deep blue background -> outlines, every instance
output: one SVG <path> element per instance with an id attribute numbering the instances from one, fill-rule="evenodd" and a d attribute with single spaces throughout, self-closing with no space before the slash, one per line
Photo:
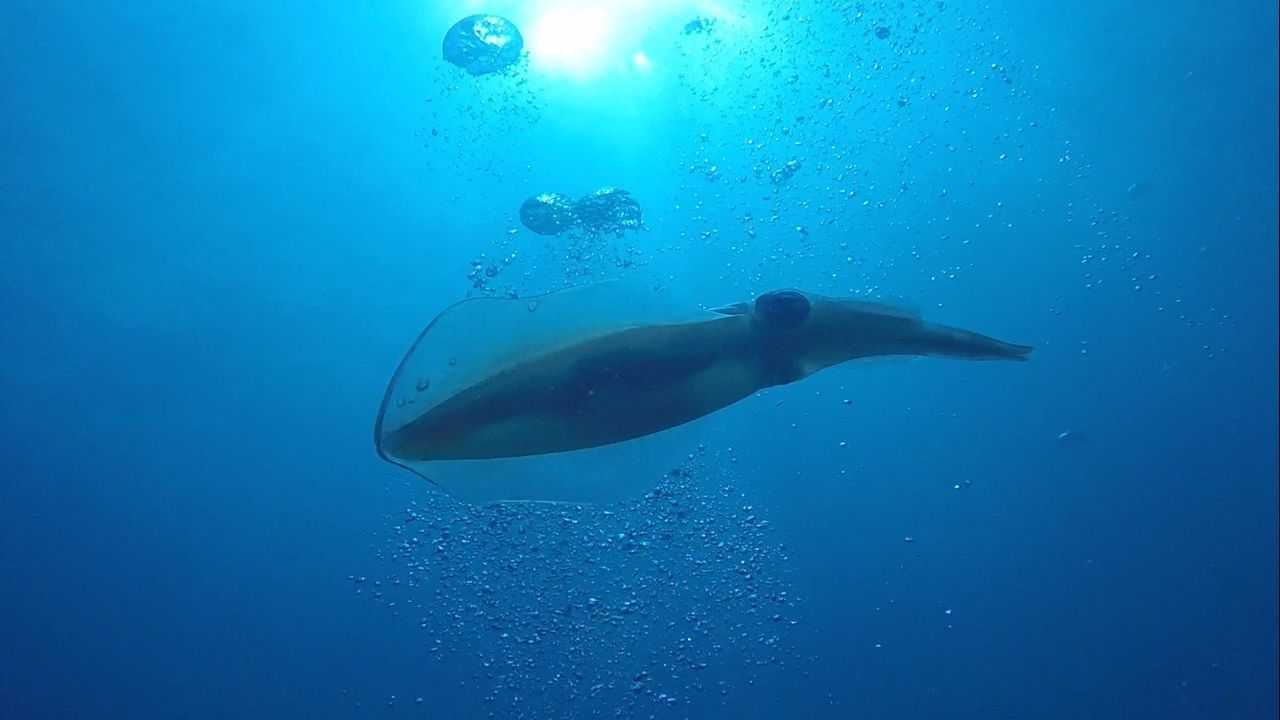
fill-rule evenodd
<path id="1" fill-rule="evenodd" d="M 734 447 L 733 479 L 788 550 L 778 579 L 804 600 L 784 641 L 791 664 L 749 669 L 726 659 L 707 671 L 736 682 L 731 695 L 643 707 L 644 716 L 816 717 L 1271 718 L 1277 713 L 1277 17 L 1274 3 L 1014 3 L 984 6 L 954 1 L 904 6 L 810 2 L 731 4 L 709 36 L 680 34 L 695 3 L 629 19 L 627 42 L 643 43 L 654 69 L 612 68 L 578 79 L 527 68 L 523 77 L 471 78 L 439 61 L 439 40 L 463 3 L 0 3 L 0 714 L 6 717 L 501 716 L 520 703 L 485 706 L 468 657 L 424 660 L 417 625 L 354 589 L 348 575 L 382 577 L 393 519 L 433 491 L 376 460 L 368 436 L 383 384 L 416 331 L 438 310 L 471 292 L 470 266 L 518 253 L 492 288 L 538 293 L 601 267 L 565 259 L 518 225 L 514 210 L 529 193 L 622 185 L 644 202 L 648 231 L 623 239 L 644 263 L 634 272 L 726 302 L 782 285 L 900 299 L 930 316 L 1040 348 L 1025 366 L 918 361 L 842 368 L 750 400 L 710 421 L 717 447 Z M 613 716 L 609 693 L 550 713 Z M 543 2 L 492 4 L 528 28 Z M 805 161 L 796 178 L 775 185 L 768 170 L 791 156 Z M 681 578 L 687 549 L 675 544 L 658 561 Z M 564 669 L 551 657 L 520 672 L 533 681 Z M 628 638 L 645 637 L 653 617 L 633 617 Z M 636 654 L 676 662 L 657 641 Z M 1076 447 L 1055 442 L 1067 430 L 1085 439 Z"/>

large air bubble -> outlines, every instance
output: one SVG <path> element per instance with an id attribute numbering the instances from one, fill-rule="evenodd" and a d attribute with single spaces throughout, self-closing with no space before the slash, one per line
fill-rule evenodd
<path id="1" fill-rule="evenodd" d="M 548 236 L 558 235 L 570 229 L 577 223 L 573 200 L 564 195 L 556 193 L 543 193 L 524 200 L 519 212 L 520 220 L 525 227 L 538 234 Z"/>
<path id="2" fill-rule="evenodd" d="M 625 230 L 636 230 L 643 226 L 640 203 L 627 190 L 607 187 L 595 191 L 579 199 L 573 206 L 581 227 L 590 235 L 620 234 Z"/>
<path id="3" fill-rule="evenodd" d="M 500 16 L 483 14 L 465 17 L 453 25 L 447 32 L 443 41 L 443 56 L 445 60 L 462 68 L 472 75 L 483 75 L 502 71 L 516 64 L 520 59 L 523 46 L 523 38 L 514 23 Z"/>

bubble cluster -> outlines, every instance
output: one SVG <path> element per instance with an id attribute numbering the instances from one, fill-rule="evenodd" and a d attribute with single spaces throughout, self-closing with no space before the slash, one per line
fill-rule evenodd
<path id="1" fill-rule="evenodd" d="M 390 522 L 388 544 L 379 553 L 387 568 L 380 579 L 352 576 L 355 588 L 418 626 L 426 651 L 439 662 L 471 664 L 470 692 L 489 717 L 540 716 L 598 717 L 671 711 L 682 717 L 691 702 L 726 697 L 738 683 L 751 683 L 762 667 L 780 670 L 800 664 L 787 645 L 788 632 L 799 620 L 800 602 L 788 583 L 787 547 L 778 542 L 764 508 L 754 508 L 709 451 L 702 450 L 669 475 L 645 497 L 611 507 L 514 504 L 480 507 L 460 505 L 441 494 L 429 494 Z M 423 667 L 422 687 L 429 687 L 436 668 Z"/>

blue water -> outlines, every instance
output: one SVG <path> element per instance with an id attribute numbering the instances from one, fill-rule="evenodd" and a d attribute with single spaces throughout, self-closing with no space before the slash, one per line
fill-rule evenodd
<path id="1" fill-rule="evenodd" d="M 1275 4 L 872 2 L 569 2 L 142 2 L 0 3 L 0 717 L 1274 718 L 1277 712 L 1277 16 Z M 779 287 L 880 298 L 1038 350 L 1028 364 L 914 360 L 838 368 L 750 399 L 705 421 L 707 441 L 672 460 L 662 493 L 612 507 L 464 507 L 374 456 L 370 430 L 385 383 L 414 336 L 443 307 L 466 296 L 525 295 L 618 274 L 636 276 L 722 305 Z M 643 204 L 646 229 L 594 240 L 535 236 L 515 214 L 525 197 L 548 190 L 578 196 L 605 185 L 626 188 Z M 528 62 L 510 74 L 473 77 L 441 61 L 440 40 L 454 20 L 482 9 L 507 15 L 526 31 Z"/>

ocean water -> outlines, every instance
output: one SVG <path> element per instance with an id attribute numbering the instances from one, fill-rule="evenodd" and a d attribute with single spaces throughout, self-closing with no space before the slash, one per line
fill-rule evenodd
<path id="1" fill-rule="evenodd" d="M 0 718 L 1275 718 L 1277 711 L 1277 11 L 1275 3 L 661 0 L 94 3 L 7 1 L 0 14 Z M 387 380 L 418 331 L 448 304 L 470 297 L 526 297 L 608 277 L 632 277 L 715 307 L 783 287 L 881 300 L 1037 349 L 1027 364 L 921 359 L 861 361 L 763 392 L 700 422 L 698 441 L 673 453 L 651 492 L 611 506 L 466 505 L 375 456 L 370 432 Z M 544 191 L 578 197 L 604 187 L 626 188 L 643 207 L 643 228 L 541 237 L 520 224 L 520 203 Z M 442 60 L 441 40 L 454 21 L 478 11 L 503 14 L 523 31 L 524 59 L 504 73 L 473 76 Z M 477 327 L 477 344 L 510 341 Z"/>

